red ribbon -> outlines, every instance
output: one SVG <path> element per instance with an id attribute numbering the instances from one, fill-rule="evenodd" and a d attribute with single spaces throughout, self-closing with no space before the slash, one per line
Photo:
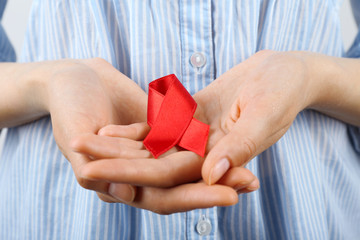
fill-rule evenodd
<path id="1" fill-rule="evenodd" d="M 156 158 L 176 145 L 204 156 L 209 130 L 209 126 L 194 118 L 193 118 L 197 105 L 195 101 L 183 86 L 174 74 L 172 74 L 153 81 L 149 85 L 148 104 L 147 121 L 151 129 L 144 141 L 145 146 L 153 155 Z"/>

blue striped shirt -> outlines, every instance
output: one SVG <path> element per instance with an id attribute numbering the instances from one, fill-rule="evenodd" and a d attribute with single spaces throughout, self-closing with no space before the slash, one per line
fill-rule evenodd
<path id="1" fill-rule="evenodd" d="M 261 188 L 256 192 L 239 196 L 239 203 L 234 206 L 203 209 L 163 216 L 122 204 L 110 204 L 100 201 L 95 193 L 81 188 L 76 181 L 70 165 L 58 149 L 54 140 L 50 119 L 47 117 L 25 125 L 9 129 L 0 163 L 0 239 L 230 239 L 358 239 L 360 235 L 360 153 L 358 128 L 348 126 L 342 122 L 311 110 L 305 110 L 299 114 L 286 134 L 274 145 L 249 163 L 247 167 L 259 177 Z M 24 46 L 20 60 L 24 62 L 70 58 L 103 57 L 145 89 L 150 81 L 174 72 L 192 94 L 205 87 L 233 66 L 243 61 L 261 49 L 313 51 L 333 56 L 345 56 L 340 31 L 339 8 L 340 0 L 223 0 L 183 0 L 177 1 L 155 0 L 151 1 L 135 0 L 34 0 Z M 208 235 L 200 236 L 196 229 L 197 222 L 203 218 L 209 220 L 212 227 Z M 189 60 L 195 52 L 203 53 L 207 63 L 201 68 L 192 67 Z M 352 57 L 360 57 L 359 37 L 352 50 Z"/>
<path id="2" fill-rule="evenodd" d="M 12 62 L 16 60 L 16 57 L 15 52 L 6 34 L 1 22 L 6 4 L 7 0 L 0 0 L 0 62 Z"/>

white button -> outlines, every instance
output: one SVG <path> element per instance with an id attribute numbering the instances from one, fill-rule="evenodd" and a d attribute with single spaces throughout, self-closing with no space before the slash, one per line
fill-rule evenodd
<path id="1" fill-rule="evenodd" d="M 190 61 L 192 65 L 193 66 L 199 68 L 204 66 L 206 62 L 206 57 L 204 56 L 205 55 L 199 52 L 194 53 L 191 57 L 190 60 Z"/>
<path id="2" fill-rule="evenodd" d="M 209 235 L 212 229 L 212 226 L 210 221 L 207 217 L 203 215 L 199 221 L 198 222 L 196 226 L 196 231 L 197 229 L 198 234 L 202 236 Z"/>

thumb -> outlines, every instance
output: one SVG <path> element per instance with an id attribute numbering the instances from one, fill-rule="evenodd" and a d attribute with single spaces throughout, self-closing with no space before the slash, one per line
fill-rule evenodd
<path id="1" fill-rule="evenodd" d="M 210 151 L 204 162 L 202 169 L 202 176 L 205 182 L 210 185 L 214 184 L 232 167 L 243 167 L 254 157 L 262 152 L 265 148 L 266 144 L 264 142 L 267 136 L 271 136 L 270 129 L 266 129 L 266 124 L 264 118 L 255 117 L 242 115 L 233 126 L 230 132 L 218 141 Z"/>

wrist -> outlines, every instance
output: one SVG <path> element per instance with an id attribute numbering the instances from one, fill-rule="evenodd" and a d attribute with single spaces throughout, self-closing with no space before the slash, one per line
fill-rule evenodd
<path id="1" fill-rule="evenodd" d="M 331 57 L 315 53 L 307 52 L 297 52 L 301 57 L 304 61 L 305 65 L 305 77 L 308 82 L 307 97 L 305 102 L 304 109 L 307 108 L 317 110 L 323 109 L 329 107 L 333 104 L 335 98 L 333 97 L 337 95 L 341 88 L 339 85 L 338 76 L 340 75 L 341 69 L 339 69 L 339 65 L 335 62 L 333 57 Z"/>
<path id="2" fill-rule="evenodd" d="M 30 63 L 25 63 L 23 67 L 26 69 L 18 79 L 18 87 L 22 90 L 24 98 L 23 100 L 28 103 L 28 108 L 40 115 L 45 115 L 50 112 L 49 107 L 50 98 L 49 97 L 49 89 L 52 79 L 63 71 L 72 67 L 76 64 L 76 61 L 70 60 L 58 60 L 56 61 L 49 61 Z"/>
<path id="3" fill-rule="evenodd" d="M 2 63 L 0 66 L 1 73 L 0 80 L 0 86 L 3 91 L 0 97 L 0 127 L 10 127 L 26 123 L 42 117 L 48 113 L 45 103 L 46 103 L 46 86 L 51 67 L 55 63 L 49 62 L 39 62 L 37 63 Z"/>
<path id="4" fill-rule="evenodd" d="M 360 61 L 356 59 L 351 59 L 335 57 L 312 53 L 307 53 L 309 73 L 311 77 L 311 83 L 312 87 L 311 94 L 311 100 L 307 107 L 351 124 L 359 125 L 360 107 L 360 100 L 359 96 L 360 88 L 360 83 L 359 79 L 360 73 Z"/>

